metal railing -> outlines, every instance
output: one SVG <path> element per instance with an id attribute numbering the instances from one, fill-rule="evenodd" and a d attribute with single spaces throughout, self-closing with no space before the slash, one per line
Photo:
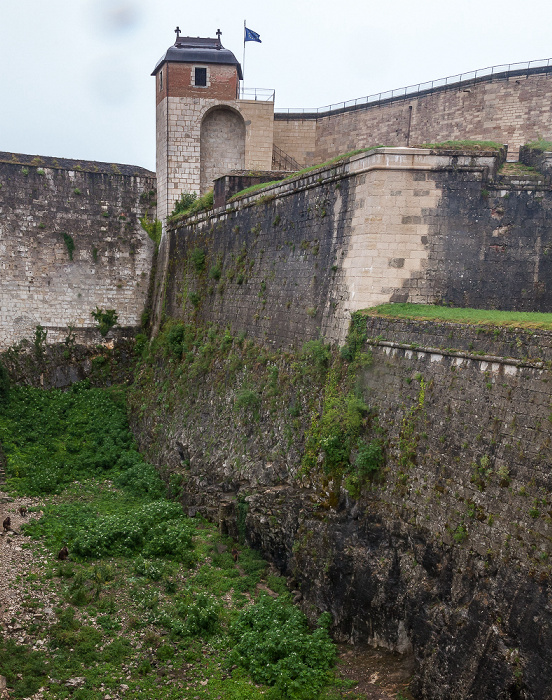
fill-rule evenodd
<path id="1" fill-rule="evenodd" d="M 284 151 L 275 144 L 273 144 L 272 166 L 274 170 L 296 171 L 300 170 L 302 166 L 291 156 Z"/>
<path id="2" fill-rule="evenodd" d="M 375 104 L 397 98 L 411 97 L 421 93 L 430 92 L 438 88 L 445 88 L 468 82 L 473 82 L 486 77 L 500 76 L 505 77 L 522 74 L 527 71 L 542 68 L 549 68 L 552 64 L 552 58 L 509 64 L 503 64 L 454 75 L 444 78 L 408 86 L 355 99 L 310 109 L 306 108 L 280 108 L 276 110 L 276 114 L 313 114 L 328 113 Z"/>
<path id="3" fill-rule="evenodd" d="M 270 101 L 274 102 L 275 96 L 275 90 L 271 89 L 259 88 L 248 88 L 240 87 L 239 92 L 239 99 L 261 101 Z"/>

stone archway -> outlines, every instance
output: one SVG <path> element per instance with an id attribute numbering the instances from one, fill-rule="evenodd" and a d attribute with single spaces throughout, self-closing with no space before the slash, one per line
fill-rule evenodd
<path id="1" fill-rule="evenodd" d="M 213 180 L 231 170 L 243 170 L 245 166 L 245 123 L 243 117 L 236 111 L 227 107 L 217 107 L 207 113 L 202 121 L 200 136 L 200 191 L 202 195 L 212 187 Z"/>

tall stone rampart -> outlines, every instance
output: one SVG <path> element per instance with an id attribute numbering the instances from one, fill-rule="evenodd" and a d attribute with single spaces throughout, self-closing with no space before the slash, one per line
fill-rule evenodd
<path id="1" fill-rule="evenodd" d="M 551 188 L 534 181 L 529 185 L 497 175 L 502 157 L 495 152 L 473 154 L 397 148 L 372 151 L 286 181 L 207 214 L 189 219 L 163 237 L 155 296 L 157 322 L 163 313 L 182 318 L 200 317 L 207 322 L 230 325 L 234 331 L 247 331 L 250 336 L 281 346 L 294 346 L 320 334 L 331 342 L 344 339 L 351 312 L 389 301 L 424 303 L 442 302 L 479 308 L 549 311 L 552 307 L 552 271 L 550 214 L 552 203 Z M 193 256 L 206 257 L 198 267 Z"/>
<path id="2" fill-rule="evenodd" d="M 146 299 L 154 245 L 138 222 L 147 210 L 151 216 L 155 215 L 155 175 L 149 171 L 131 166 L 37 157 L 1 153 L 0 161 L 0 349 L 4 349 L 25 338 L 30 339 L 39 323 L 48 331 L 48 342 L 63 341 L 67 336 L 68 325 L 74 327 L 78 342 L 98 342 L 97 327 L 90 314 L 96 307 L 115 309 L 120 326 L 138 327 Z"/>
<path id="3" fill-rule="evenodd" d="M 276 113 L 274 134 L 275 144 L 292 155 L 300 163 L 315 164 L 351 150 L 375 145 L 402 146 L 466 139 L 491 140 L 508 145 L 510 154 L 515 156 L 520 146 L 543 136 L 547 138 L 552 134 L 552 123 L 549 106 L 552 93 L 552 66 L 492 75 L 426 90 L 416 94 L 384 99 L 369 104 L 347 107 L 329 112 L 292 114 Z"/>
<path id="4" fill-rule="evenodd" d="M 315 618 L 323 611 L 331 611 L 335 634 L 343 641 L 384 646 L 415 657 L 413 697 L 434 700 L 527 698 L 548 700 L 552 686 L 551 537 L 552 505 L 550 396 L 552 333 L 543 331 L 366 317 L 370 358 L 356 374 L 355 391 L 366 403 L 365 440 L 381 440 L 385 462 L 356 493 L 344 475 L 301 463 L 317 427 L 336 400 L 331 376 L 322 382 L 313 364 L 299 354 L 275 353 L 213 328 L 198 346 L 180 358 L 166 345 L 142 367 L 131 395 L 131 414 L 136 437 L 152 461 L 182 477 L 184 506 L 217 522 L 221 530 L 237 537 L 240 532 L 290 577 L 301 592 L 304 609 Z M 257 400 L 252 411 L 237 402 L 245 390 Z M 316 336 L 307 328 L 303 337 L 312 341 Z M 325 458 L 321 447 L 318 464 Z"/>

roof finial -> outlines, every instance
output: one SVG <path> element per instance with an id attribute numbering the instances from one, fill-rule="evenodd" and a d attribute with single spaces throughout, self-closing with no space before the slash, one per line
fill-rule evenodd
<path id="1" fill-rule="evenodd" d="M 220 49 L 222 46 L 221 41 L 221 37 L 222 33 L 220 29 L 217 29 L 216 36 L 217 34 L 218 42 L 217 49 Z"/>
<path id="2" fill-rule="evenodd" d="M 177 26 L 175 30 L 174 30 L 176 34 L 176 40 L 178 43 L 178 41 L 180 37 L 180 33 L 181 31 L 179 27 Z"/>

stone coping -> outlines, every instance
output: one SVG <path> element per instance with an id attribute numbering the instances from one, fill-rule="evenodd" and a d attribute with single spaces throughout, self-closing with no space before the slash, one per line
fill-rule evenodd
<path id="1" fill-rule="evenodd" d="M 138 176 L 148 178 L 156 178 L 156 173 L 138 166 L 122 164 L 80 160 L 57 157 L 42 156 L 7 152 L 0 152 L 0 163 L 5 163 L 15 165 L 28 166 L 45 169 L 58 169 L 115 175 L 134 176 Z"/>

